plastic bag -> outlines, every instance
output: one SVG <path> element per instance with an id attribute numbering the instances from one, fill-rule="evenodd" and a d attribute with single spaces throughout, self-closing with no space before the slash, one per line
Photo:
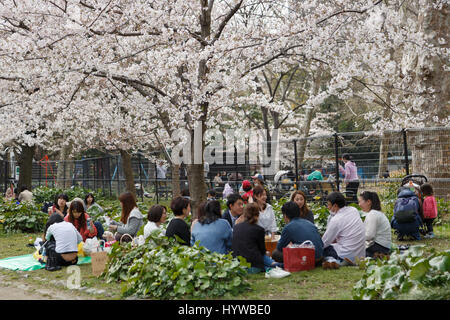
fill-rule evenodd
<path id="1" fill-rule="evenodd" d="M 78 255 L 77 253 L 78 257 L 86 256 L 85 255 L 85 254 L 83 250 L 84 243 L 83 241 L 79 243 L 78 246 Z"/>
<path id="2" fill-rule="evenodd" d="M 39 249 L 35 251 L 33 255 L 33 258 L 39 261 L 40 258 L 41 260 L 43 256 L 41 256 L 43 255 L 39 253 Z"/>
<path id="3" fill-rule="evenodd" d="M 305 240 L 302 244 L 290 244 L 286 247 L 291 248 L 306 248 L 315 249 L 315 247 L 313 243 L 309 240 Z"/>
<path id="4" fill-rule="evenodd" d="M 91 253 L 97 251 L 97 249 L 99 246 L 99 242 L 97 238 L 96 237 L 92 238 L 87 238 L 83 246 L 84 255 L 86 256 L 90 256 Z"/>

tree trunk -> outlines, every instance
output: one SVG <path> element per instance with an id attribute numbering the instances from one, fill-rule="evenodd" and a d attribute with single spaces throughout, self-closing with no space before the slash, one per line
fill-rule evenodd
<path id="1" fill-rule="evenodd" d="M 71 150 L 71 146 L 67 146 L 62 148 L 60 152 L 58 164 L 57 169 L 57 174 L 56 183 L 57 187 L 63 189 L 67 189 L 71 187 L 73 167 L 74 165 L 69 156 Z"/>
<path id="2" fill-rule="evenodd" d="M 134 180 L 133 170 L 132 165 L 131 156 L 127 151 L 121 150 L 120 149 L 120 153 L 122 160 L 122 167 L 125 177 L 125 185 L 126 191 L 131 192 L 136 198 L 136 192 Z"/>
<path id="3" fill-rule="evenodd" d="M 174 164 L 172 164 L 172 197 L 175 198 L 181 195 L 180 184 L 180 165 Z"/>
<path id="4" fill-rule="evenodd" d="M 383 132 L 380 143 L 379 165 L 378 175 L 380 177 L 378 178 L 382 178 L 385 171 L 388 170 L 388 154 L 390 142 L 390 133 L 387 132 Z"/>
<path id="5" fill-rule="evenodd" d="M 31 146 L 23 145 L 22 150 L 18 158 L 18 165 L 20 168 L 18 184 L 18 190 L 20 191 L 21 187 L 26 186 L 31 192 L 32 188 L 32 167 L 34 154 L 35 150 L 35 146 Z"/>
<path id="6" fill-rule="evenodd" d="M 306 110 L 306 115 L 304 124 L 303 129 L 302 139 L 299 141 L 298 156 L 298 170 L 301 172 L 303 168 L 302 162 L 303 163 L 307 147 L 307 143 L 308 141 L 306 138 L 308 137 L 312 120 L 314 116 L 314 109 L 312 108 Z"/>
<path id="7" fill-rule="evenodd" d="M 206 201 L 206 191 L 207 193 L 206 185 L 204 179 L 204 168 L 203 164 L 193 164 L 187 165 L 187 169 L 189 188 L 190 195 L 191 201 L 191 207 L 193 219 L 197 217 L 197 209 L 200 203 Z"/>
<path id="8" fill-rule="evenodd" d="M 407 131 L 408 139 L 408 148 L 412 153 L 412 170 L 411 174 L 423 174 L 429 179 L 436 197 L 450 199 L 450 172 L 448 169 L 450 165 L 450 145 L 448 139 L 450 132 L 450 128 L 442 128 L 442 130 L 422 129 L 411 131 Z M 440 180 L 445 178 L 446 181 Z"/>

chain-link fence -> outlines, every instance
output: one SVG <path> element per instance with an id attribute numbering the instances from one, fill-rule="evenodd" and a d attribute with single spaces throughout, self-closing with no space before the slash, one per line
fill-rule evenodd
<path id="1" fill-rule="evenodd" d="M 359 193 L 363 190 L 381 191 L 389 182 L 400 185 L 402 176 L 409 174 L 423 174 L 433 186 L 435 195 L 441 198 L 450 199 L 450 127 L 439 128 L 405 129 L 400 131 L 368 132 L 337 133 L 329 135 L 278 141 L 279 157 L 271 169 L 259 156 L 255 157 L 248 145 L 245 152 L 245 156 L 238 161 L 236 149 L 234 153 L 225 153 L 222 164 L 211 163 L 205 165 L 205 180 L 208 189 L 214 189 L 220 197 L 227 182 L 236 192 L 240 187 L 244 179 L 250 180 L 255 173 L 261 173 L 273 197 L 278 198 L 289 195 L 295 189 L 301 189 L 311 201 L 319 200 L 323 202 L 327 194 L 333 191 L 345 192 L 349 200 L 356 201 L 355 192 Z M 77 186 L 96 190 L 101 189 L 105 195 L 116 196 L 125 190 L 125 178 L 122 166 L 122 160 L 119 155 L 100 158 L 93 158 L 71 161 L 58 161 L 44 160 L 33 162 L 32 179 L 32 187 L 43 186 L 67 188 Z M 153 198 L 157 201 L 171 198 L 174 180 L 179 184 L 180 190 L 188 188 L 187 170 L 184 164 L 179 167 L 171 167 L 162 153 L 152 155 L 165 162 L 161 167 L 159 161 L 151 161 L 139 154 L 132 156 L 132 165 L 138 196 Z M 16 162 L 0 161 L 0 179 L 4 193 L 9 184 L 17 182 Z M 343 157 L 347 153 L 356 166 L 357 178 L 346 176 L 345 170 L 350 164 L 343 163 Z"/>

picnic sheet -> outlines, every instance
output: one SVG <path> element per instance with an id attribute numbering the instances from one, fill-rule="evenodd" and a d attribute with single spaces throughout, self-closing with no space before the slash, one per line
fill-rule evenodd
<path id="1" fill-rule="evenodd" d="M 0 268 L 4 268 L 14 270 L 26 271 L 30 271 L 37 270 L 45 268 L 45 264 L 42 264 L 34 258 L 32 254 L 24 255 L 6 258 L 0 260 Z M 77 265 L 91 263 L 91 257 L 89 256 L 87 257 L 79 257 Z"/>

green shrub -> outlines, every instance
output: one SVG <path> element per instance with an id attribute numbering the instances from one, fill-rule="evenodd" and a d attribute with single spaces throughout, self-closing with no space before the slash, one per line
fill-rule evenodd
<path id="1" fill-rule="evenodd" d="M 67 194 L 69 201 L 76 197 L 83 199 L 87 193 L 92 193 L 97 201 L 103 198 L 101 191 L 94 192 L 93 190 L 83 188 L 78 186 L 73 186 L 75 187 L 67 189 L 55 188 L 51 188 L 43 186 L 32 189 L 34 201 L 41 204 L 47 202 L 53 202 L 56 196 L 62 193 Z"/>
<path id="2" fill-rule="evenodd" d="M 33 203 L 25 202 L 18 204 L 13 201 L 8 201 L 0 203 L 0 220 L 3 224 L 3 229 L 8 233 L 21 231 L 24 232 L 42 232 L 44 229 L 48 218 L 48 214 L 42 212 Z"/>
<path id="3" fill-rule="evenodd" d="M 244 277 L 247 273 L 246 268 L 250 266 L 243 258 L 236 259 L 230 254 L 225 255 L 213 253 L 197 244 L 192 247 L 180 245 L 173 239 L 161 236 L 156 232 L 149 237 L 144 245 L 134 248 L 129 244 L 120 245 L 115 243 L 110 254 L 107 268 L 103 274 L 107 282 L 122 281 L 122 296 L 136 295 L 142 297 L 148 297 L 160 299 L 195 298 L 218 297 L 228 293 L 236 295 L 250 287 Z"/>
<path id="4" fill-rule="evenodd" d="M 361 280 L 357 282 L 352 291 L 353 299 L 361 300 L 384 299 L 394 299 L 403 298 L 420 293 L 423 297 L 427 296 L 424 292 L 430 293 L 430 289 L 437 288 L 441 288 L 449 283 L 450 279 L 450 250 L 438 252 L 432 247 L 429 255 L 425 256 L 424 245 L 411 246 L 407 251 L 402 253 L 397 249 L 392 253 L 389 260 L 380 260 L 368 259 L 365 261 L 366 265 L 366 272 Z M 442 297 L 449 296 L 447 291 Z"/>

